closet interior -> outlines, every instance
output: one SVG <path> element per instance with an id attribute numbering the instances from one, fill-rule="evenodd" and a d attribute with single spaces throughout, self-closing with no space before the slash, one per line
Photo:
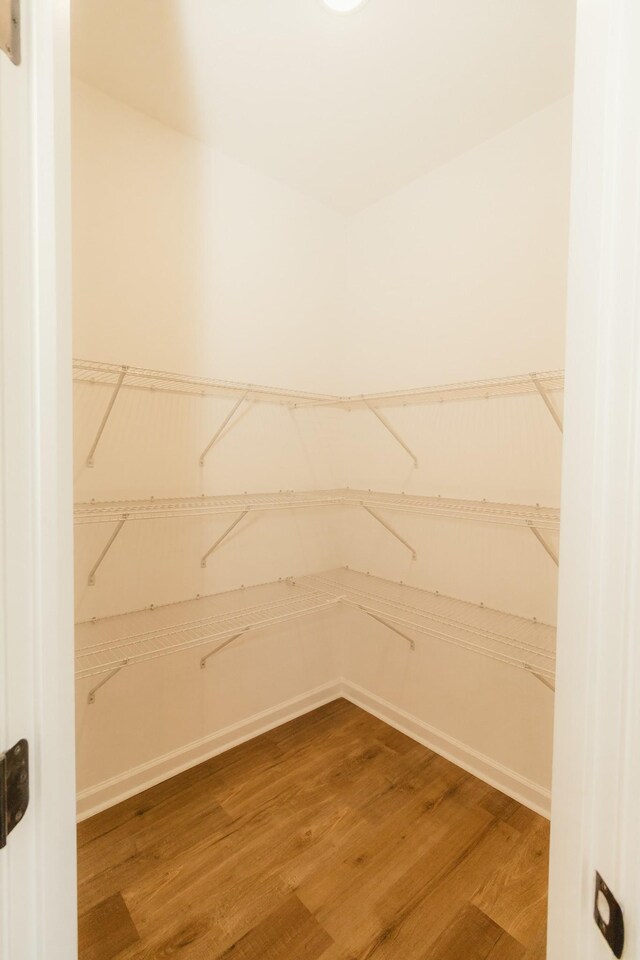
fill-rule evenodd
<path id="1" fill-rule="evenodd" d="M 553 713 L 563 392 L 563 353 L 570 160 L 572 5 L 369 1 L 348 16 L 333 13 L 319 0 L 193 4 L 74 0 L 73 173 L 76 638 L 78 805 L 81 820 L 223 751 L 337 698 L 345 698 L 536 811 L 549 816 Z"/>

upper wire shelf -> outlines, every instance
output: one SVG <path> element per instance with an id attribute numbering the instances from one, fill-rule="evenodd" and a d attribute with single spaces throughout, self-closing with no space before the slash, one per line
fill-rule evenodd
<path id="1" fill-rule="evenodd" d="M 290 408 L 327 407 L 349 410 L 360 407 L 371 412 L 411 459 L 416 469 L 419 464 L 418 457 L 396 428 L 382 412 L 381 407 L 388 406 L 512 396 L 534 392 L 538 394 L 558 428 L 562 432 L 562 415 L 550 396 L 564 386 L 564 374 L 560 371 L 454 384 L 390 393 L 378 393 L 347 397 L 301 392 L 252 384 L 193 377 L 180 374 L 77 359 L 73 363 L 73 375 L 76 382 L 97 383 L 112 387 L 105 410 L 86 458 L 86 465 L 93 468 L 97 450 L 121 390 L 127 388 L 200 396 L 231 396 L 235 401 L 200 455 L 199 462 L 203 467 L 208 455 L 238 418 L 244 404 L 258 401 L 285 405 Z"/>
<path id="2" fill-rule="evenodd" d="M 564 387 L 564 371 L 560 370 L 402 390 L 345 396 L 309 392 L 193 376 L 169 372 L 80 359 L 73 359 L 73 379 L 79 382 L 99 383 L 116 386 L 124 370 L 123 386 L 154 391 L 193 395 L 220 396 L 241 396 L 249 400 L 290 404 L 294 406 L 321 405 L 350 407 L 368 403 L 377 406 L 428 403 L 501 397 L 509 397 L 538 392 L 541 387 L 546 392 L 562 391 Z"/>
<path id="3" fill-rule="evenodd" d="M 351 407 L 374 405 L 375 407 L 386 406 L 439 403 L 455 401 L 486 399 L 517 396 L 538 393 L 558 392 L 564 390 L 564 370 L 542 372 L 433 386 L 403 390 L 353 395 L 310 402 L 312 406 L 321 405 Z"/>
<path id="4" fill-rule="evenodd" d="M 78 382 L 95 383 L 117 386 L 122 378 L 122 387 L 142 389 L 151 391 L 198 396 L 238 396 L 250 401 L 282 403 L 293 405 L 303 402 L 319 403 L 335 399 L 329 395 L 251 384 L 192 376 L 182 374 L 80 359 L 73 359 L 73 379 Z"/>

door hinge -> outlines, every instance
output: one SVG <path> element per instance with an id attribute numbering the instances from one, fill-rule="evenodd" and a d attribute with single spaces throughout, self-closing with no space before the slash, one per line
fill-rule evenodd
<path id="1" fill-rule="evenodd" d="M 624 919 L 621 907 L 600 874 L 596 872 L 594 912 L 595 922 L 616 958 L 621 958 L 623 953 L 625 936 Z"/>
<path id="2" fill-rule="evenodd" d="M 0 849 L 6 846 L 8 836 L 12 831 L 22 820 L 26 812 L 29 801 L 29 755 L 28 742 L 23 739 L 5 753 L 0 754 Z"/>
<path id="3" fill-rule="evenodd" d="M 0 0 L 0 47 L 9 57 L 14 64 L 19 65 L 21 61 L 21 19 L 20 0 Z"/>

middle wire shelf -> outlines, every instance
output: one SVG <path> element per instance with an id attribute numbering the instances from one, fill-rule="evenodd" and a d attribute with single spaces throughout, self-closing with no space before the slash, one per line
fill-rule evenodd
<path id="1" fill-rule="evenodd" d="M 521 526 L 533 526 L 539 529 L 555 530 L 559 528 L 560 513 L 557 508 L 542 506 L 405 494 L 399 494 L 367 490 L 335 489 L 302 492 L 298 491 L 177 498 L 156 498 L 129 500 L 81 502 L 75 505 L 74 520 L 77 525 L 123 520 L 165 519 L 192 516 L 227 515 L 249 510 L 259 512 L 272 510 L 346 505 L 375 507 L 403 512 Z"/>

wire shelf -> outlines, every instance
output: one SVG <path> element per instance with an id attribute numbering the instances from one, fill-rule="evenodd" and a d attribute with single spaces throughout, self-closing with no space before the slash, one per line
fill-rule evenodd
<path id="1" fill-rule="evenodd" d="M 117 386 L 124 370 L 123 387 L 141 389 L 152 391 L 197 396 L 241 396 L 248 400 L 294 405 L 301 402 L 314 403 L 337 399 L 330 395 L 221 380 L 198 377 L 163 371 L 118 365 L 96 361 L 73 359 L 73 379 L 77 382 L 103 384 Z"/>
<path id="2" fill-rule="evenodd" d="M 341 491 L 313 491 L 307 492 L 282 491 L 274 493 L 269 493 L 196 497 L 192 498 L 176 498 L 118 501 L 94 501 L 75 504 L 74 519 L 76 524 L 111 522 L 121 519 L 134 520 L 175 518 L 191 516 L 227 515 L 252 510 L 257 512 L 283 509 L 306 508 L 338 504 L 344 501 Z"/>
<path id="3" fill-rule="evenodd" d="M 73 365 L 73 379 L 78 382 L 106 384 L 116 386 L 124 370 L 123 387 L 198 396 L 236 396 L 262 402 L 283 403 L 298 407 L 305 406 L 332 406 L 341 407 L 405 405 L 515 396 L 539 392 L 541 387 L 545 393 L 562 391 L 564 387 L 564 371 L 560 370 L 402 390 L 346 396 L 309 392 L 245 383 L 199 377 L 176 373 L 74 358 Z"/>
<path id="4" fill-rule="evenodd" d="M 546 393 L 555 393 L 564 390 L 564 370 L 557 370 L 512 376 L 409 389 L 407 390 L 362 394 L 311 402 L 311 406 L 320 405 L 332 405 L 350 407 L 373 405 L 377 407 L 419 404 L 441 403 L 455 401 L 499 398 L 539 393 L 541 388 Z"/>
<path id="5" fill-rule="evenodd" d="M 540 529 L 558 529 L 560 516 L 558 509 L 548 507 L 479 501 L 345 489 L 310 491 L 284 491 L 266 493 L 157 499 L 83 502 L 75 505 L 74 518 L 76 524 L 112 522 L 122 519 L 133 520 L 177 518 L 191 516 L 227 515 L 245 511 L 263 511 L 345 505 L 378 507 L 395 511 L 512 525 L 534 526 Z"/>
<path id="6" fill-rule="evenodd" d="M 340 602 L 380 617 L 392 624 L 457 646 L 528 671 L 546 680 L 553 681 L 555 670 L 555 627 L 467 602 L 347 569 L 300 578 L 297 582 L 305 588 L 326 592 Z"/>
<path id="7" fill-rule="evenodd" d="M 537 505 L 527 505 L 437 497 L 423 496 L 408 494 L 396 494 L 374 491 L 343 490 L 344 502 L 353 503 L 415 514 L 419 513 L 427 515 L 520 526 L 534 526 L 540 529 L 558 530 L 560 521 L 560 513 L 559 509 Z"/>
<path id="8" fill-rule="evenodd" d="M 125 665 L 154 659 L 205 644 L 225 641 L 246 633 L 322 612 L 339 604 L 345 604 L 380 618 L 389 625 L 425 635 L 528 671 L 552 683 L 555 670 L 555 628 L 546 624 L 347 569 L 342 569 L 299 578 L 296 582 L 281 581 L 97 620 L 80 622 L 76 628 L 76 677 L 80 679 L 107 673 Z"/>
<path id="9" fill-rule="evenodd" d="M 297 586 L 283 581 L 167 605 L 93 621 L 84 621 L 76 625 L 76 677 L 80 679 L 105 673 L 124 665 L 151 660 L 177 652 L 283 623 L 323 611 L 336 605 L 340 599 L 325 591 Z M 250 598 L 267 595 L 259 602 L 249 603 Z"/>

